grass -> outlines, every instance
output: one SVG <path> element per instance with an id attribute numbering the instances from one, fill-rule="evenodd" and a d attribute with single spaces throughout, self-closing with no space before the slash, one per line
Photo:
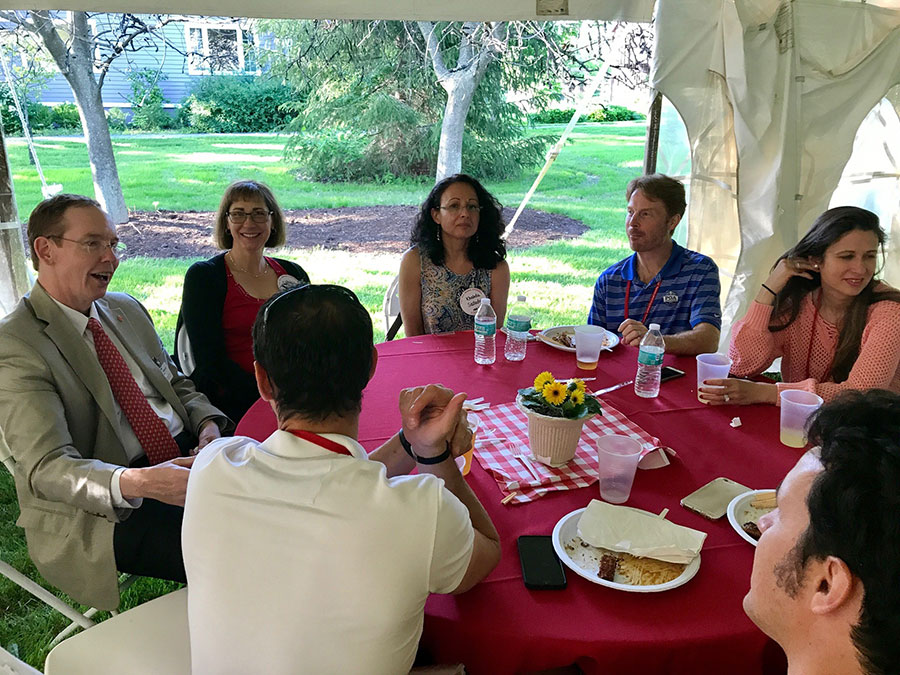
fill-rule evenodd
<path id="1" fill-rule="evenodd" d="M 584 321 L 590 302 L 593 284 L 599 272 L 629 253 L 623 227 L 624 188 L 628 180 L 641 172 L 645 129 L 643 123 L 579 124 L 530 203 L 530 207 L 579 219 L 589 228 L 582 237 L 509 253 L 512 276 L 511 295 L 524 293 L 533 309 L 535 325 L 543 327 Z M 280 161 L 284 139 L 273 135 L 237 135 L 146 137 L 131 135 L 114 138 L 118 168 L 128 208 L 214 211 L 226 183 L 239 178 L 255 178 L 270 184 L 285 209 L 420 203 L 430 188 L 430 180 L 377 184 L 317 184 L 295 180 L 291 168 Z M 341 283 L 355 290 L 372 315 L 378 341 L 384 337 L 384 322 L 381 309 L 384 290 L 399 268 L 399 255 L 365 255 L 318 249 L 298 249 L 279 253 L 300 263 L 315 282 Z M 167 348 L 171 350 L 184 273 L 194 259 L 125 258 L 113 279 L 113 290 L 127 290 L 145 303 Z M 0 578 L 0 645 L 37 668 L 42 668 L 49 642 L 68 622 L 7 580 Z M 66 191 L 93 194 L 85 146 L 80 139 L 37 138 L 38 154 L 49 183 L 61 183 Z M 39 578 L 27 555 L 22 531 L 14 525 L 18 510 L 11 477 L 0 470 L 0 557 L 33 577 Z M 29 165 L 23 139 L 6 139 L 20 213 L 25 216 L 42 197 L 35 168 Z M 537 172 L 535 168 L 520 178 L 486 185 L 502 203 L 514 207 L 522 200 Z M 173 585 L 142 578 L 122 598 L 126 608 L 170 590 Z M 539 126 L 535 133 L 560 133 L 562 125 Z"/>

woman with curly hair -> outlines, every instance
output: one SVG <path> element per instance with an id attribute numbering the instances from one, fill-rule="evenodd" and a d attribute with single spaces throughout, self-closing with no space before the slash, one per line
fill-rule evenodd
<path id="1" fill-rule="evenodd" d="M 510 274 L 504 242 L 501 238 L 504 228 L 500 204 L 476 179 L 464 174 L 456 174 L 437 183 L 421 207 L 411 234 L 411 247 L 403 254 L 399 276 L 399 295 L 403 324 L 406 336 L 474 329 L 474 317 L 482 297 L 489 297 L 497 318 L 497 327 L 503 326 L 510 281 Z"/>
<path id="2" fill-rule="evenodd" d="M 735 379 L 711 379 L 700 390 L 701 400 L 713 404 L 779 403 L 780 389 L 801 389 L 818 394 L 827 402 L 845 390 L 887 389 L 900 393 L 900 292 L 877 279 L 879 249 L 883 255 L 885 236 L 876 214 L 858 207 L 844 206 L 830 209 L 818 217 L 804 237 L 777 261 L 744 318 L 735 324 L 729 349 L 733 375 L 746 376 L 760 374 L 777 357 L 782 357 L 782 382 L 777 384 Z"/>
<path id="3" fill-rule="evenodd" d="M 183 298 L 176 331 L 186 329 L 196 367 L 189 375 L 200 392 L 234 421 L 238 421 L 259 396 L 253 369 L 252 327 L 259 309 L 272 295 L 293 285 L 309 283 L 308 275 L 300 266 L 288 260 L 263 255 L 265 248 L 281 246 L 285 240 L 285 223 L 282 211 L 269 187 L 254 180 L 241 180 L 228 185 L 216 215 L 214 235 L 217 246 L 225 251 L 207 260 L 195 263 L 187 271 L 183 288 Z"/>

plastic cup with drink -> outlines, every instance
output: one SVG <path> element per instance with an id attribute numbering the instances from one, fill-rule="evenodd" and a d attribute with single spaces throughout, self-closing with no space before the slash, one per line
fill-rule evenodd
<path id="1" fill-rule="evenodd" d="M 597 366 L 599 359 L 599 355 L 603 347 L 606 334 L 605 329 L 599 326 L 589 325 L 575 327 L 575 336 L 576 364 L 579 369 L 588 370 L 594 370 Z"/>
<path id="2" fill-rule="evenodd" d="M 786 446 L 796 448 L 804 448 L 807 442 L 806 433 L 806 424 L 809 418 L 823 403 L 823 399 L 818 395 L 802 390 L 781 390 L 780 395 L 781 410 L 780 419 L 780 440 Z"/>
<path id="3" fill-rule="evenodd" d="M 615 504 L 620 504 L 626 502 L 630 495 L 637 467 L 642 451 L 642 444 L 632 437 L 619 435 L 604 435 L 597 440 L 598 460 L 599 486 L 601 497 L 608 502 Z"/>
<path id="4" fill-rule="evenodd" d="M 708 353 L 696 355 L 697 369 L 697 397 L 700 402 L 705 403 L 709 403 L 700 397 L 700 386 L 712 386 L 702 384 L 709 379 L 727 379 L 732 365 L 732 359 L 725 355 L 716 353 Z"/>
<path id="5" fill-rule="evenodd" d="M 479 420 L 477 416 L 471 414 L 467 414 L 467 418 L 468 426 L 472 435 L 470 450 L 455 458 L 457 464 L 462 475 L 465 476 L 469 474 L 474 454 L 474 450 Z"/>

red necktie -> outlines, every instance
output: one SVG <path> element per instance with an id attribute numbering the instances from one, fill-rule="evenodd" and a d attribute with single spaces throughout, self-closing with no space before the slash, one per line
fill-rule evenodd
<path id="1" fill-rule="evenodd" d="M 115 398 L 130 424 L 151 465 L 166 461 L 179 456 L 179 449 L 172 435 L 163 421 L 152 408 L 131 373 L 123 357 L 96 319 L 90 317 L 88 326 L 93 336 L 94 344 L 99 362 L 105 372 Z"/>

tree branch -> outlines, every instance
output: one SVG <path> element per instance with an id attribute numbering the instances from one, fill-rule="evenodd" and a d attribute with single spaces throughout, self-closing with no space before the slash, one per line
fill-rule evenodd
<path id="1" fill-rule="evenodd" d="M 442 83 L 450 77 L 451 73 L 446 67 L 442 56 L 440 52 L 437 38 L 435 34 L 436 24 L 425 21 L 416 22 L 426 42 L 427 53 L 431 59 L 434 70 L 440 83 Z"/>

